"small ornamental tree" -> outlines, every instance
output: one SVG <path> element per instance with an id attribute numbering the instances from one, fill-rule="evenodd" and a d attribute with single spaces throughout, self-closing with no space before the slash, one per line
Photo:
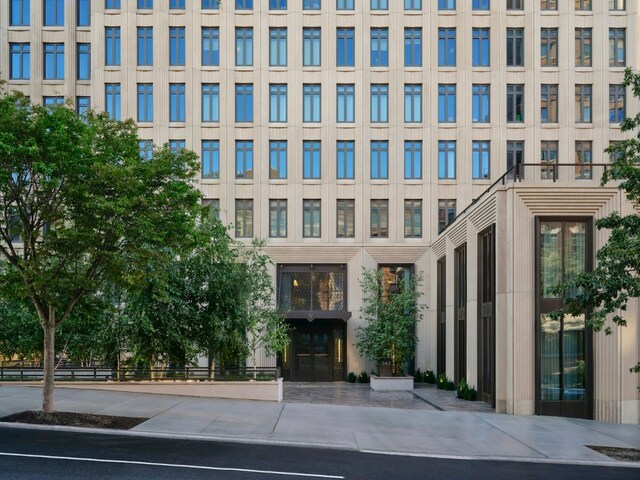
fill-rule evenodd
<path id="1" fill-rule="evenodd" d="M 155 150 L 152 161 L 141 158 L 135 123 L 130 120 L 121 122 L 91 111 L 79 118 L 70 105 L 49 107 L 29 103 L 22 94 L 0 92 L 0 253 L 7 267 L 0 270 L 1 297 L 27 300 L 32 303 L 44 333 L 43 412 L 53 412 L 55 331 L 73 315 L 77 305 L 109 284 L 130 288 L 138 287 L 144 277 L 159 273 L 145 268 L 148 263 L 161 264 L 163 259 L 191 244 L 200 195 L 192 183 L 198 170 L 197 156 L 190 151 L 171 152 L 167 146 Z"/>
<path id="2" fill-rule="evenodd" d="M 282 315 L 278 310 L 274 300 L 275 291 L 272 278 L 269 272 L 269 266 L 273 264 L 271 259 L 264 251 L 265 241 L 260 239 L 255 239 L 250 246 L 244 250 L 244 261 L 246 280 L 246 296 L 245 303 L 247 320 L 246 333 L 247 346 L 251 354 L 252 365 L 255 373 L 257 366 L 257 350 L 263 347 L 267 356 L 272 356 L 284 350 L 289 342 L 289 327 Z"/>
<path id="3" fill-rule="evenodd" d="M 556 317 L 566 314 L 579 315 L 588 309 L 590 313 L 588 322 L 595 332 L 603 329 L 607 335 L 612 334 L 612 325 L 624 326 L 628 323 L 624 313 L 631 298 L 640 298 L 640 215 L 633 213 L 623 216 L 617 211 L 595 221 L 596 228 L 610 231 L 608 240 L 596 253 L 596 267 L 591 271 L 578 274 L 573 280 L 554 289 L 554 292 L 563 296 L 566 307 L 552 314 Z M 606 149 L 611 159 L 611 164 L 604 172 L 601 183 L 603 186 L 610 181 L 619 181 L 619 187 L 625 194 L 628 200 L 637 208 L 640 202 L 640 113 L 622 121 L 621 132 L 632 132 L 639 130 L 636 135 L 616 143 Z M 640 74 L 627 69 L 624 78 L 623 85 L 631 88 L 634 96 L 640 99 Z M 640 361 L 629 370 L 640 374 Z M 632 318 L 638 313 L 631 313 Z"/>
<path id="4" fill-rule="evenodd" d="M 392 374 L 399 374 L 404 365 L 414 354 L 417 342 L 417 337 L 415 331 L 417 323 L 422 319 L 424 306 L 418 303 L 422 295 L 419 288 L 422 279 L 413 275 L 407 283 L 399 278 L 396 292 L 384 289 L 382 272 L 374 270 L 364 270 L 360 282 L 363 293 L 363 306 L 361 310 L 362 319 L 367 325 L 356 329 L 356 335 L 357 341 L 355 345 L 361 355 L 375 362 L 379 373 L 383 374 L 385 367 L 391 367 Z"/>

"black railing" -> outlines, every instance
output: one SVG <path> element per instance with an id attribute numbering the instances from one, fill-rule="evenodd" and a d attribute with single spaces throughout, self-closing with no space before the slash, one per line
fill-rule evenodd
<path id="1" fill-rule="evenodd" d="M 547 163 L 541 164 L 517 164 L 510 168 L 500 177 L 487 188 L 466 207 L 450 222 L 445 227 L 438 235 L 442 235 L 452 225 L 470 209 L 491 192 L 499 185 L 503 186 L 510 183 L 519 182 L 530 182 L 538 184 L 543 184 L 549 182 L 555 183 L 564 181 L 571 182 L 579 182 L 592 181 L 596 180 L 599 184 L 603 174 L 611 164 L 593 164 L 589 163 L 579 164 L 573 163 L 569 164 Z M 573 172 L 569 173 L 572 168 Z"/>
<path id="2" fill-rule="evenodd" d="M 276 380 L 280 375 L 280 367 L 259 367 L 255 369 L 251 367 L 231 369 L 218 369 L 210 370 L 206 367 L 165 368 L 141 369 L 126 368 L 114 369 L 108 367 L 86 367 L 64 366 L 55 369 L 54 378 L 58 381 L 114 381 L 118 382 L 137 381 L 259 381 Z M 39 366 L 27 366 L 15 365 L 16 362 L 1 362 L 0 367 L 0 381 L 41 381 L 43 377 L 43 368 Z"/>

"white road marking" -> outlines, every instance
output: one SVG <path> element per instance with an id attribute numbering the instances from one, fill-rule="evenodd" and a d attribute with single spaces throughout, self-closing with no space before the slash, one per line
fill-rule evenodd
<path id="1" fill-rule="evenodd" d="M 162 467 L 179 468 L 201 470 L 224 471 L 247 473 L 265 474 L 287 476 L 329 479 L 343 479 L 346 477 L 340 476 L 293 472 L 272 471 L 266 470 L 249 469 L 225 467 L 200 466 L 196 465 L 161 463 L 136 461 L 75 457 L 17 453 L 5 452 L 0 452 L 0 456 L 34 458 L 75 461 L 79 461 L 99 463 L 122 464 Z"/>

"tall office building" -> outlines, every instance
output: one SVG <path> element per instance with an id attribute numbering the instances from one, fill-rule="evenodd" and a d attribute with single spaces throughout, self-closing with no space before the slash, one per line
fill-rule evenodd
<path id="1" fill-rule="evenodd" d="M 589 267 L 606 237 L 593 229 L 593 220 L 613 210 L 633 211 L 614 186 L 599 187 L 600 175 L 609 159 L 602 149 L 624 137 L 618 129 L 624 115 L 638 112 L 638 102 L 621 84 L 625 66 L 639 68 L 638 3 L 632 0 L 225 0 L 116 0 L 5 0 L 0 10 L 0 72 L 10 88 L 22 91 L 34 102 L 56 104 L 72 98 L 78 111 L 91 107 L 120 119 L 133 118 L 139 126 L 141 155 L 152 155 L 152 143 L 193 150 L 201 156 L 202 170 L 198 184 L 205 202 L 218 211 L 222 220 L 235 225 L 235 237 L 244 242 L 267 237 L 280 304 L 294 327 L 290 346 L 277 360 L 287 381 L 335 381 L 374 367 L 354 349 L 355 329 L 361 325 L 361 268 L 381 268 L 389 290 L 411 275 L 420 275 L 427 310 L 417 329 L 419 344 L 410 368 L 430 369 L 477 386 L 482 400 L 507 413 L 569 415 L 636 424 L 640 418 L 637 378 L 627 371 L 639 358 L 638 302 L 631 301 L 628 326 L 609 337 L 591 334 L 583 317 L 554 321 L 545 314 L 562 304 L 547 293 L 547 286 Z"/>

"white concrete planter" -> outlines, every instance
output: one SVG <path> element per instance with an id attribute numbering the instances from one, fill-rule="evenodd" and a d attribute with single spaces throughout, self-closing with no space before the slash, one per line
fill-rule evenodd
<path id="1" fill-rule="evenodd" d="M 143 393 L 177 395 L 200 397 L 272 401 L 281 402 L 283 398 L 283 378 L 269 381 L 146 381 L 115 382 L 111 381 L 97 382 L 56 382 L 55 388 L 70 388 L 117 391 Z M 5 382 L 4 385 L 42 387 L 41 382 Z"/>
<path id="2" fill-rule="evenodd" d="M 370 386 L 373 391 L 410 391 L 414 389 L 414 379 L 410 376 L 388 377 L 380 377 L 375 375 L 371 375 L 370 380 Z"/>

